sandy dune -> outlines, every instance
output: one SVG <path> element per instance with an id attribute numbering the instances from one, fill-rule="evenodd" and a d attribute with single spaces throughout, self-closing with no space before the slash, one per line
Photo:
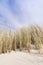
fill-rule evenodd
<path id="1" fill-rule="evenodd" d="M 18 51 L 14 52 L 12 51 L 11 53 L 3 54 L 0 55 L 0 65 L 43 65 L 43 55 L 31 53 L 20 52 Z"/>

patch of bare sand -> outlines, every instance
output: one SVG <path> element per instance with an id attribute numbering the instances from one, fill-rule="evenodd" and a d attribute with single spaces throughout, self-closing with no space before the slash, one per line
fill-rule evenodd
<path id="1" fill-rule="evenodd" d="M 10 52 L 12 53 L 2 54 L 0 56 L 0 65 L 43 65 L 43 55 L 31 53 L 30 51 L 30 53 L 26 53 L 22 51 L 23 52 L 15 51 Z"/>

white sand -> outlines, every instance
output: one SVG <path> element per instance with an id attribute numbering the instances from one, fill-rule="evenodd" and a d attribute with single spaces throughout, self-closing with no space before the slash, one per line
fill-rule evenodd
<path id="1" fill-rule="evenodd" d="M 18 51 L 14 52 L 12 51 L 11 53 L 3 54 L 0 55 L 0 65 L 43 65 L 43 55 L 42 55 L 31 53 L 20 52 Z"/>

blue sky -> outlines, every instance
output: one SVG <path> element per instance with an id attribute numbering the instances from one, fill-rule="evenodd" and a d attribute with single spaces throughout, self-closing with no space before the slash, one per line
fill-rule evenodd
<path id="1" fill-rule="evenodd" d="M 18 28 L 23 26 L 27 26 L 31 24 L 37 24 L 41 26 L 43 26 L 43 0 L 0 0 L 0 26 L 8 27 L 13 28 Z"/>

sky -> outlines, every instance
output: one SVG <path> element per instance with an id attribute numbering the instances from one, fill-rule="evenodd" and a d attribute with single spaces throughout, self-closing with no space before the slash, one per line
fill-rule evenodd
<path id="1" fill-rule="evenodd" d="M 43 0 L 0 0 L 0 26 L 5 27 L 11 28 L 15 28 L 15 29 L 23 26 L 27 26 L 31 24 L 37 24 L 41 26 L 43 26 Z"/>

